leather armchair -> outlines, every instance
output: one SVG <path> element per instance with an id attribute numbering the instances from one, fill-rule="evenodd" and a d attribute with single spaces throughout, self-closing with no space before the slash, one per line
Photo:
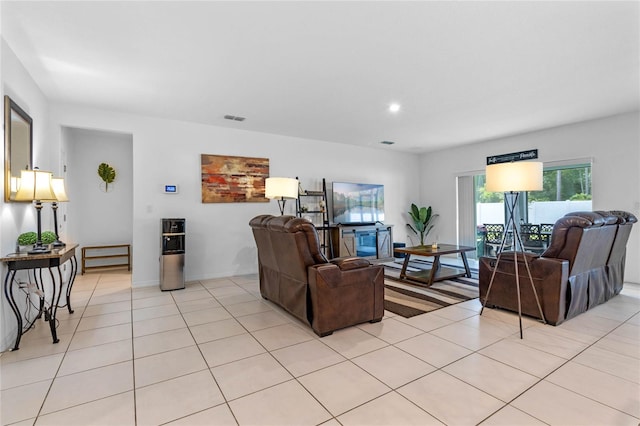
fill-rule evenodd
<path id="1" fill-rule="evenodd" d="M 321 336 L 329 335 L 335 330 L 364 322 L 376 322 L 381 320 L 384 313 L 384 274 L 383 267 L 379 265 L 371 265 L 368 260 L 356 257 L 339 258 L 328 261 L 321 251 L 316 228 L 307 220 L 290 216 L 261 215 L 252 219 L 250 223 L 258 251 L 260 289 L 262 297 L 279 305 L 300 320 L 311 326 L 315 333 Z"/>

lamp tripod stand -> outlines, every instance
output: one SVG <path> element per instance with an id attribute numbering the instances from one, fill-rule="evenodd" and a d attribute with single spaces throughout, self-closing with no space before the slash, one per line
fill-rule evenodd
<path id="1" fill-rule="evenodd" d="M 503 235 L 498 254 L 496 263 L 493 269 L 490 281 L 480 313 L 481 316 L 489 297 L 494 280 L 502 255 L 503 250 L 505 246 L 507 238 L 507 232 L 510 226 L 513 232 L 515 248 L 513 252 L 514 258 L 514 264 L 517 296 L 520 336 L 521 340 L 523 338 L 521 297 L 519 271 L 518 270 L 518 252 L 520 251 L 522 256 L 531 286 L 542 321 L 545 325 L 546 322 L 532 277 L 526 255 L 525 256 L 520 232 L 515 222 L 515 211 L 520 193 L 516 191 L 509 191 L 504 193 L 511 195 L 512 202 L 506 203 L 508 211 L 508 218 Z"/>
<path id="2" fill-rule="evenodd" d="M 284 197 L 279 198 L 281 199 L 277 199 L 277 201 L 281 215 L 284 215 L 284 211 L 286 200 Z"/>

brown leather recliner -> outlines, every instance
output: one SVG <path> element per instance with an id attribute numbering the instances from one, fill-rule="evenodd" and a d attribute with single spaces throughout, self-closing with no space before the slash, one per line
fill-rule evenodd
<path id="1" fill-rule="evenodd" d="M 329 335 L 335 330 L 365 322 L 376 322 L 381 320 L 384 314 L 384 271 L 381 265 L 371 265 L 368 260 L 356 257 L 340 258 L 328 261 L 321 252 L 316 228 L 307 220 L 290 216 L 260 215 L 250 221 L 258 252 L 260 289 L 262 297 L 279 305 L 300 320 L 311 326 L 315 333 L 321 336 Z"/>
<path id="2" fill-rule="evenodd" d="M 600 212 L 572 212 L 559 219 L 553 227 L 550 246 L 541 254 L 525 253 L 543 313 L 547 322 L 556 325 L 610 299 L 621 291 L 624 279 L 624 267 L 627 241 L 633 224 L 637 221 L 635 216 L 625 211 Z M 513 252 L 503 252 L 498 263 L 496 258 L 480 258 L 479 289 L 481 303 L 485 301 L 492 274 L 495 268 L 495 276 L 486 305 L 499 307 L 514 311 L 518 311 Z M 524 262 L 522 253 L 518 253 L 518 272 L 520 283 L 522 313 L 536 318 L 540 316 Z"/>

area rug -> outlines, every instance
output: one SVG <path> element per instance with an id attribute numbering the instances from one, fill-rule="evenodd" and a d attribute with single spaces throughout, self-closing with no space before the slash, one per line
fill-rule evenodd
<path id="1" fill-rule="evenodd" d="M 472 278 L 460 277 L 437 282 L 429 287 L 408 281 L 398 281 L 399 272 L 398 263 L 391 265 L 385 264 L 385 295 L 384 308 L 389 311 L 407 318 L 473 299 L 478 297 L 478 284 L 477 275 L 472 270 Z M 412 262 L 409 267 L 414 270 L 425 268 L 425 263 L 420 261 L 416 263 Z"/>

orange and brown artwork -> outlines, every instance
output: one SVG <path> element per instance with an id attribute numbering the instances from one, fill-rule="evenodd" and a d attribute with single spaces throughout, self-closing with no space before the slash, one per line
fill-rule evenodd
<path id="1" fill-rule="evenodd" d="M 269 202 L 265 197 L 265 180 L 269 175 L 269 158 L 262 158 L 242 157 L 201 154 L 202 203 L 258 202 Z"/>

